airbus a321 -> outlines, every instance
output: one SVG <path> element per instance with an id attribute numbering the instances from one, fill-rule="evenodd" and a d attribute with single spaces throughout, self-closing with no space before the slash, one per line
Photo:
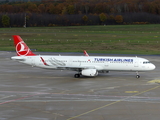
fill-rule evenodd
<path id="1" fill-rule="evenodd" d="M 16 60 L 20 61 L 19 62 L 27 64 L 33 66 L 47 69 L 60 70 L 70 70 L 77 71 L 77 72 L 74 76 L 75 78 L 79 78 L 81 75 L 93 77 L 98 75 L 98 73 L 106 73 L 110 71 L 129 71 L 136 72 L 136 78 L 140 78 L 139 72 L 146 71 L 150 71 L 155 69 L 155 65 L 149 62 L 149 60 L 143 58 L 137 57 L 119 57 L 105 56 L 107 57 L 101 56 L 75 56 L 70 56 L 42 55 L 37 55 L 33 53 L 22 39 L 21 37 L 17 35 L 13 35 L 14 43 L 16 50 L 17 56 L 10 57 L 12 58 L 10 59 Z"/>

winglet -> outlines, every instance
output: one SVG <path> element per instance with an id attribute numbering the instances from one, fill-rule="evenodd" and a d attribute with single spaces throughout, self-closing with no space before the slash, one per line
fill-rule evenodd
<path id="1" fill-rule="evenodd" d="M 84 54 L 85 56 L 89 56 L 87 52 L 85 51 L 87 50 L 84 50 Z"/>
<path id="2" fill-rule="evenodd" d="M 16 50 L 18 56 L 35 56 L 35 55 L 29 48 L 26 44 L 22 39 L 21 37 L 17 35 L 13 35 L 14 43 Z"/>

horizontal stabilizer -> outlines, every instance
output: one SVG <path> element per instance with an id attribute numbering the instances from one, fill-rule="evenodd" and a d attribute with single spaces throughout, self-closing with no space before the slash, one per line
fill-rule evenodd
<path id="1" fill-rule="evenodd" d="M 25 58 L 18 56 L 14 56 L 10 58 L 13 60 L 25 61 Z"/>

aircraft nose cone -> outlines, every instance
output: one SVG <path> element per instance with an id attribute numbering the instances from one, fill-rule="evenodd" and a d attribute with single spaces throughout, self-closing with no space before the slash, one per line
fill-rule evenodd
<path id="1" fill-rule="evenodd" d="M 151 66 L 152 71 L 153 70 L 157 67 L 153 64 Z"/>

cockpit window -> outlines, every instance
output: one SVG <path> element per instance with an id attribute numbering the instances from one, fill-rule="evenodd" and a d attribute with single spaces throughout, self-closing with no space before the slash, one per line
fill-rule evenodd
<path id="1" fill-rule="evenodd" d="M 150 62 L 148 61 L 144 61 L 143 64 L 150 64 Z"/>

